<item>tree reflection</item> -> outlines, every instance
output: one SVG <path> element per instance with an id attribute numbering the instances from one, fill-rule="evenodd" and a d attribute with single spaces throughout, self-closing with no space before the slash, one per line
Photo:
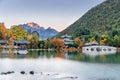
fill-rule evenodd
<path id="1" fill-rule="evenodd" d="M 42 58 L 49 58 L 47 59 L 56 58 L 60 58 L 65 59 L 78 61 L 89 62 L 105 63 L 120 63 L 120 53 L 119 53 L 108 55 L 93 56 L 85 55 L 85 54 L 78 51 L 72 52 L 57 51 L 53 51 L 41 50 L 29 50 L 28 54 L 18 54 L 12 53 L 15 51 L 12 51 L 8 53 L 7 54 L 7 50 L 5 54 L 5 51 L 4 53 L 0 53 L 0 58 L 12 58 L 13 59 L 18 58 L 16 59 L 21 58 L 30 58 L 28 59 L 33 58 L 37 58 L 35 59 Z M 1 48 L 0 50 L 2 50 Z"/>
<path id="2" fill-rule="evenodd" d="M 102 55 L 101 54 L 100 59 L 102 62 L 106 62 L 107 60 L 107 59 L 106 55 Z"/>

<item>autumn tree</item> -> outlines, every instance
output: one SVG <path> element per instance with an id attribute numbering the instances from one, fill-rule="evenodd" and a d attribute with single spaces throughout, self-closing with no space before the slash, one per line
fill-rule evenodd
<path id="1" fill-rule="evenodd" d="M 19 26 L 13 26 L 8 32 L 8 36 L 13 37 L 13 39 L 18 40 L 18 41 L 21 40 L 26 39 L 28 34 L 25 30 L 25 29 Z"/>
<path id="2" fill-rule="evenodd" d="M 7 32 L 7 30 L 4 24 L 5 23 L 0 23 L 0 39 L 5 39 Z"/>
<path id="3" fill-rule="evenodd" d="M 28 45 L 30 49 L 31 48 L 38 48 L 39 38 L 37 34 L 28 34 L 27 38 L 26 38 L 28 42 L 29 40 L 30 44 Z"/>
<path id="4" fill-rule="evenodd" d="M 109 38 L 109 36 L 104 34 L 103 36 L 102 34 L 102 39 L 100 40 L 100 44 L 103 45 L 110 45 L 108 44 Z"/>
<path id="5" fill-rule="evenodd" d="M 32 39 L 32 35 L 30 34 L 28 34 L 27 39 L 27 41 L 31 41 Z"/>
<path id="6" fill-rule="evenodd" d="M 78 38 L 75 38 L 74 41 L 80 46 L 78 47 L 82 47 L 84 44 L 82 40 Z"/>
<path id="7" fill-rule="evenodd" d="M 53 44 L 56 48 L 57 49 L 59 50 L 65 47 L 65 44 L 63 39 L 54 38 L 53 40 Z"/>
<path id="8" fill-rule="evenodd" d="M 91 42 L 96 41 L 94 37 L 90 38 L 89 37 L 89 42 Z"/>

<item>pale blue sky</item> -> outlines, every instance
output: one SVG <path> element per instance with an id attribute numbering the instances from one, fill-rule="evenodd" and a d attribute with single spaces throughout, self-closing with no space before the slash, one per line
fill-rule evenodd
<path id="1" fill-rule="evenodd" d="M 54 28 L 59 31 L 61 31 L 67 27 L 78 19 L 90 9 L 95 6 L 106 0 L 0 0 L 0 22 L 4 22 L 5 24 L 8 28 L 12 25 L 22 24 L 24 23 L 31 22 L 35 22 L 39 24 L 40 26 L 44 26 L 45 28 L 50 27 Z"/>

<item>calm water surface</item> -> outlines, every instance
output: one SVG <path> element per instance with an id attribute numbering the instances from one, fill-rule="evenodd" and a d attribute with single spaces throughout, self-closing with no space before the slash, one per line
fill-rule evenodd
<path id="1" fill-rule="evenodd" d="M 30 52 L 26 55 L 14 54 L 3 53 L 5 54 L 0 53 L 0 72 L 14 71 L 15 73 L 7 75 L 0 75 L 0 80 L 120 80 L 120 76 L 119 78 L 120 72 L 120 53 L 113 54 L 108 56 L 104 55 L 100 56 L 93 57 L 95 56 L 87 56 L 79 52 L 70 52 L 66 53 L 56 52 L 38 51 L 28 51 Z M 30 76 L 29 71 L 33 71 L 31 70 L 35 71 L 35 74 Z M 25 71 L 27 73 L 24 75 L 20 74 L 21 71 Z"/>

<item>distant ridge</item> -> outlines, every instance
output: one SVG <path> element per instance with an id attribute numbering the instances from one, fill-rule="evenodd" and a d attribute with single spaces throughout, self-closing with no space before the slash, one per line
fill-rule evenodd
<path id="1" fill-rule="evenodd" d="M 54 36 L 58 34 L 58 33 L 59 32 L 54 29 L 50 27 L 49 26 L 46 30 L 44 27 L 40 27 L 37 23 L 31 22 L 30 23 L 22 24 L 18 25 L 24 28 L 27 32 L 33 34 L 31 33 L 37 32 L 39 34 L 39 38 L 42 39 L 52 38 Z"/>

